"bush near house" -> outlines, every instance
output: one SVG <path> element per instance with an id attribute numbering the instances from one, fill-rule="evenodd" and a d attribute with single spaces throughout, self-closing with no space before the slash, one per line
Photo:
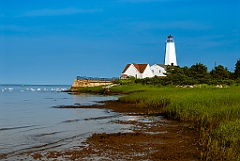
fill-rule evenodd
<path id="1" fill-rule="evenodd" d="M 184 67 L 174 66 L 167 66 L 165 75 L 167 76 L 165 77 L 157 77 L 141 79 L 135 79 L 134 83 L 147 84 L 156 85 L 161 86 L 178 85 L 194 85 L 198 84 L 217 85 L 234 85 L 234 84 L 238 85 L 240 81 L 240 61 L 239 59 L 235 65 L 235 70 L 234 72 L 230 72 L 227 68 L 220 65 L 217 66 L 209 72 L 208 72 L 207 68 L 204 64 L 198 63 L 194 65 L 193 65 L 189 68 L 185 66 Z"/>

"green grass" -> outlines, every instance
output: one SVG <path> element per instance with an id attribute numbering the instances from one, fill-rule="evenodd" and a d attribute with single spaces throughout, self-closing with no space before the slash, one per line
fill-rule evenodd
<path id="1" fill-rule="evenodd" d="M 78 92 L 81 93 L 102 93 L 103 92 L 103 88 L 100 86 L 95 86 L 97 87 L 92 87 L 78 88 Z"/>
<path id="2" fill-rule="evenodd" d="M 110 89 L 111 93 L 121 93 L 126 94 L 138 92 L 149 91 L 147 90 L 151 89 L 151 86 L 147 86 L 139 84 L 131 84 L 129 85 L 123 85 L 115 86 L 111 88 Z"/>
<path id="3" fill-rule="evenodd" d="M 188 88 L 161 88 L 145 87 L 145 90 L 135 90 L 139 92 L 136 92 L 119 98 L 120 101 L 133 103 L 142 108 L 162 108 L 167 116 L 181 121 L 190 123 L 195 129 L 200 131 L 202 137 L 201 137 L 200 141 L 205 147 L 205 151 L 202 157 L 206 160 L 240 160 L 240 87 L 218 88 L 196 88 L 192 89 Z M 127 88 L 126 86 L 121 88 Z"/>
<path id="4" fill-rule="evenodd" d="M 127 94 L 136 92 L 145 91 L 149 90 L 151 88 L 150 86 L 146 86 L 139 84 L 132 84 L 130 85 L 125 85 L 115 86 L 110 88 L 110 94 Z M 99 86 L 95 87 L 91 87 L 79 88 L 78 91 L 80 93 L 102 93 L 103 95 L 104 91 L 104 88 L 102 86 Z"/>
<path id="5" fill-rule="evenodd" d="M 240 119 L 235 119 L 237 120 L 222 122 L 209 136 L 207 142 L 207 151 L 205 154 L 205 158 L 209 159 L 208 160 L 212 159 L 217 160 L 230 160 L 239 161 L 240 159 Z"/>
<path id="6" fill-rule="evenodd" d="M 183 88 L 161 87 L 157 87 L 146 85 L 133 84 L 129 85 L 122 85 L 110 88 L 110 93 L 117 93 L 128 94 L 119 98 L 119 101 L 134 104 L 140 108 L 145 108 L 163 113 L 168 117 L 190 124 L 193 127 L 200 132 L 201 137 L 199 138 L 199 142 L 204 148 L 202 155 L 202 160 L 240 160 L 240 87 L 216 88 L 212 86 L 198 86 L 198 88 Z M 81 92 L 87 92 L 100 93 L 103 91 L 102 87 L 89 88 L 81 89 Z"/>

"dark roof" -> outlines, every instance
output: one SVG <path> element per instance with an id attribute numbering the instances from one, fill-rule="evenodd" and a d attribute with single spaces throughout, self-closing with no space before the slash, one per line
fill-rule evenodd
<path id="1" fill-rule="evenodd" d="M 137 70 L 141 73 L 143 73 L 148 64 L 133 64 Z"/>
<path id="2" fill-rule="evenodd" d="M 131 64 L 127 64 L 122 73 L 125 73 L 127 69 L 128 69 Z"/>
<path id="3" fill-rule="evenodd" d="M 141 73 L 143 73 L 146 68 L 148 64 L 133 64 L 136 69 Z M 122 73 L 125 73 L 128 68 L 129 68 L 131 64 L 127 64 Z"/>
<path id="4" fill-rule="evenodd" d="M 168 65 L 160 64 L 155 64 L 163 68 L 166 68 L 167 66 Z"/>
<path id="5" fill-rule="evenodd" d="M 173 38 L 172 35 L 169 35 L 168 38 Z"/>

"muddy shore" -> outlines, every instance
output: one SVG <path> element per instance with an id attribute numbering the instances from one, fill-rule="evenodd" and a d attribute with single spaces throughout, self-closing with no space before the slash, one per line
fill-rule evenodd
<path id="1" fill-rule="evenodd" d="M 62 151 L 53 151 L 49 150 L 45 152 L 36 152 L 27 154 L 35 160 L 107 160 L 168 160 L 195 161 L 200 160 L 200 147 L 198 143 L 199 136 L 197 132 L 185 125 L 184 126 L 176 121 L 167 119 L 162 116 L 156 116 L 161 117 L 161 121 L 153 121 L 141 122 L 133 120 L 116 122 L 120 124 L 131 124 L 132 126 L 131 132 L 127 133 L 122 132 L 109 134 L 105 133 L 99 134 L 94 134 L 81 144 L 84 146 L 71 149 L 67 149 Z M 149 109 L 146 109 L 137 107 L 133 104 L 127 104 L 116 101 L 107 101 L 100 105 L 83 106 L 79 105 L 71 106 L 60 106 L 57 108 L 102 108 L 121 113 L 124 115 L 142 115 L 147 115 L 149 113 Z M 154 115 L 159 114 L 159 111 L 153 111 L 154 109 L 151 110 Z"/>

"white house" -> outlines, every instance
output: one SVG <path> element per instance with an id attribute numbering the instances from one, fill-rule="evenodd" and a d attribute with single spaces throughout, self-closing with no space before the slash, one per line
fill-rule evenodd
<path id="1" fill-rule="evenodd" d="M 149 78 L 154 77 L 154 75 L 149 64 L 127 64 L 122 73 L 121 78 L 121 79 L 128 78 L 132 76 L 136 78 L 141 79 L 149 77 Z"/>
<path id="2" fill-rule="evenodd" d="M 149 64 L 127 64 L 121 75 L 121 79 L 128 78 L 132 76 L 139 79 L 150 77 L 149 78 L 156 76 L 161 77 L 167 76 L 165 75 L 166 71 L 166 67 L 169 66 L 177 66 L 176 53 L 175 47 L 175 43 L 173 40 L 173 39 L 172 35 L 169 35 L 166 43 L 165 60 L 164 65 L 162 64 L 155 64 L 150 67 Z"/>
<path id="3" fill-rule="evenodd" d="M 150 67 L 154 76 L 156 76 L 163 77 L 167 75 L 165 75 L 166 71 L 165 68 L 166 70 L 166 65 L 159 64 L 155 64 Z"/>

